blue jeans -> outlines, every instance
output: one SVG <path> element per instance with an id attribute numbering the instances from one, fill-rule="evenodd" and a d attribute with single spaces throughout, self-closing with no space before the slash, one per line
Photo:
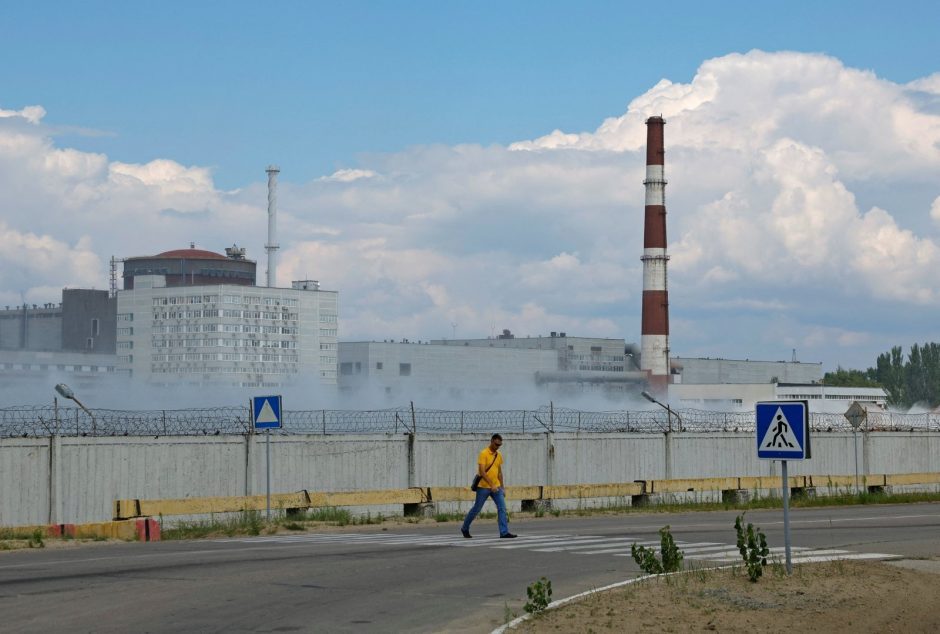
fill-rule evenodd
<path id="1" fill-rule="evenodd" d="M 502 488 L 493 490 L 481 487 L 476 492 L 476 499 L 474 505 L 467 514 L 462 525 L 462 530 L 468 531 L 472 522 L 482 509 L 488 497 L 492 497 L 497 507 L 499 534 L 504 535 L 509 532 L 508 517 L 506 509 L 504 493 Z"/>

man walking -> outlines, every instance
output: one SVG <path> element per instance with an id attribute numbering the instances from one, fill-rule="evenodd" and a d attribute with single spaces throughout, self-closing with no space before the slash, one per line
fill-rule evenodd
<path id="1" fill-rule="evenodd" d="M 499 532 L 501 538 L 513 538 L 517 536 L 509 532 L 508 519 L 505 502 L 504 483 L 502 468 L 503 458 L 498 451 L 502 444 L 502 438 L 500 434 L 493 434 L 489 446 L 481 451 L 477 460 L 479 483 L 476 493 L 475 504 L 466 515 L 461 530 L 462 535 L 466 538 L 472 537 L 469 531 L 470 525 L 483 507 L 488 497 L 492 497 L 497 507 Z"/>

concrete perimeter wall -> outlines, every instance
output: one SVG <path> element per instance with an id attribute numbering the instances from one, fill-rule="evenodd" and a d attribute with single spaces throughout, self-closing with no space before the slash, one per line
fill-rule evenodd
<path id="1" fill-rule="evenodd" d="M 253 495 L 265 493 L 266 440 L 264 436 L 209 436 L 205 437 L 72 437 L 0 439 L 0 526 L 103 521 L 111 519 L 113 500 Z M 504 438 L 505 475 L 509 486 L 607 483 L 663 479 L 779 475 L 779 463 L 756 459 L 755 439 L 750 433 L 616 434 L 506 434 Z M 336 491 L 468 486 L 478 452 L 488 443 L 488 435 L 271 435 L 271 492 Z M 940 472 L 940 435 L 921 431 L 858 433 L 857 454 L 859 474 L 891 474 Z M 855 473 L 856 440 L 851 433 L 814 434 L 811 460 L 790 463 L 790 475 L 851 475 Z"/>

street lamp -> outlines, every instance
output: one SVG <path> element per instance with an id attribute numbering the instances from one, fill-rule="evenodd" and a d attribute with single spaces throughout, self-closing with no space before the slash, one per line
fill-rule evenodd
<path id="1" fill-rule="evenodd" d="M 680 431 L 682 431 L 682 421 L 680 415 L 669 407 L 668 405 L 661 402 L 653 396 L 647 391 L 642 391 L 641 394 L 645 399 L 662 407 L 668 412 L 668 420 L 669 432 L 672 432 L 672 416 L 675 415 L 679 423 Z"/>
<path id="2" fill-rule="evenodd" d="M 55 391 L 64 398 L 75 401 L 91 418 L 92 422 L 92 436 L 96 435 L 96 420 L 94 414 L 78 400 L 71 388 L 63 383 L 55 385 Z"/>

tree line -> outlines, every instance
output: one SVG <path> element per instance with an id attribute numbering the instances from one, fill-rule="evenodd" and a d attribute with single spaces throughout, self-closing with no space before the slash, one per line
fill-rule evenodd
<path id="1" fill-rule="evenodd" d="M 933 407 L 940 405 L 940 344 L 931 342 L 921 345 L 913 344 L 905 360 L 901 346 L 895 346 L 888 352 L 880 354 L 876 361 L 876 365 L 865 370 L 845 369 L 838 367 L 836 371 L 825 373 L 823 380 L 824 385 L 850 387 L 881 387 L 885 390 L 889 404 L 901 407 L 909 407 L 918 403 Z"/>

